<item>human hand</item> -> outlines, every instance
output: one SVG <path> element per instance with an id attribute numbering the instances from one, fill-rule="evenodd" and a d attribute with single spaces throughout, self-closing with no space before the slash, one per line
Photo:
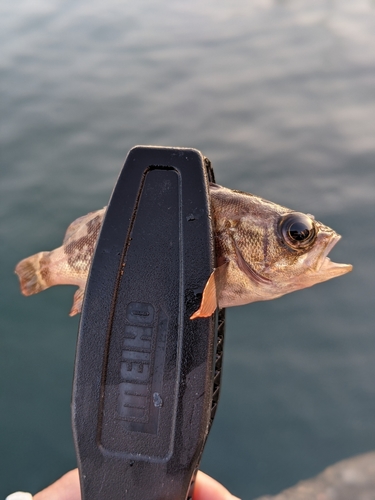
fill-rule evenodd
<path id="1" fill-rule="evenodd" d="M 42 491 L 33 496 L 33 500 L 81 500 L 78 469 L 74 469 L 63 476 L 54 483 Z M 193 500 L 239 500 L 238 498 L 229 493 L 229 491 L 222 485 L 214 479 L 202 472 L 198 470 L 194 488 Z M 12 495 L 10 495 L 7 499 L 12 500 Z M 22 500 L 22 496 L 18 496 L 19 500 Z M 17 496 L 13 496 L 14 500 L 16 500 Z"/>

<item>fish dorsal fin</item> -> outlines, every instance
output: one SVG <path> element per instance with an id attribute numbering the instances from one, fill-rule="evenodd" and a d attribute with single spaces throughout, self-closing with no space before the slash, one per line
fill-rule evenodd
<path id="1" fill-rule="evenodd" d="M 212 315 L 215 311 L 218 306 L 218 295 L 221 289 L 224 282 L 225 277 L 227 268 L 229 263 L 227 262 L 214 270 L 211 274 L 206 284 L 203 292 L 202 299 L 200 307 L 189 319 L 194 319 L 202 317 L 208 317 Z"/>
<path id="2" fill-rule="evenodd" d="M 72 236 L 79 230 L 84 230 L 86 233 L 85 225 L 97 216 L 101 216 L 101 224 L 107 207 L 103 207 L 105 208 L 95 211 L 91 212 L 74 220 L 68 227 L 65 234 L 63 241 L 63 245 L 67 244 Z"/>
<path id="3" fill-rule="evenodd" d="M 68 243 L 73 234 L 82 226 L 89 217 L 87 216 L 91 216 L 91 213 L 88 214 L 80 217 L 75 220 L 69 225 L 67 229 L 63 240 L 63 244 L 64 244 Z"/>

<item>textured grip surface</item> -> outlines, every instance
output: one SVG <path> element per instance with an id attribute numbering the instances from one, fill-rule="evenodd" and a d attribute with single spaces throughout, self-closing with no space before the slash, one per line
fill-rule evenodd
<path id="1" fill-rule="evenodd" d="M 94 257 L 86 291 L 78 337 L 72 403 L 73 426 L 83 500 L 111 499 L 144 500 L 185 500 L 192 495 L 193 481 L 216 408 L 221 367 L 223 318 L 218 321 L 216 316 L 190 321 L 190 316 L 199 306 L 203 288 L 214 267 L 214 246 L 210 215 L 208 184 L 214 178 L 209 163 L 196 149 L 137 147 L 130 151 L 111 198 Z"/>

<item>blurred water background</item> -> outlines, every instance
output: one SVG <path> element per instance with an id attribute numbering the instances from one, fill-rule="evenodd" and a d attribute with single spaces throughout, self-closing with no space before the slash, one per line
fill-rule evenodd
<path id="1" fill-rule="evenodd" d="M 56 287 L 31 298 L 22 297 L 13 271 L 17 262 L 28 255 L 59 246 L 67 225 L 77 217 L 106 204 L 128 150 L 136 144 L 196 147 L 212 160 L 219 184 L 248 191 L 303 212 L 309 212 L 344 236 L 332 253 L 333 260 L 354 264 L 352 274 L 273 301 L 228 310 L 224 376 L 219 410 L 204 454 L 202 469 L 222 482 L 235 494 L 246 500 L 267 493 L 275 493 L 341 459 L 375 448 L 375 317 L 374 294 L 375 268 L 375 2 L 371 0 L 173 0 L 102 1 L 92 0 L 6 0 L 0 4 L 1 157 L 0 178 L 0 330 L 0 403 L 0 498 L 17 489 L 35 492 L 76 465 L 70 425 L 70 397 L 78 318 L 68 318 L 74 287 Z"/>

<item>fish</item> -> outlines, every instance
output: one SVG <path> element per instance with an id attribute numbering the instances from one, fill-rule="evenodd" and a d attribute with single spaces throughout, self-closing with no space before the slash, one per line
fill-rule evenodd
<path id="1" fill-rule="evenodd" d="M 300 290 L 345 274 L 352 270 L 352 265 L 331 262 L 328 254 L 341 238 L 335 231 L 317 220 L 312 215 L 298 212 L 264 199 L 258 196 L 211 183 L 209 189 L 216 258 L 216 265 L 204 288 L 200 308 L 191 316 L 191 320 L 211 316 L 217 308 L 238 306 L 254 302 L 274 299 L 294 291 Z M 55 285 L 77 285 L 70 317 L 81 312 L 87 279 L 95 249 L 105 215 L 106 206 L 77 219 L 70 224 L 66 232 L 61 246 L 54 250 L 40 252 L 19 262 L 14 270 L 19 277 L 21 292 L 28 297 Z"/>

